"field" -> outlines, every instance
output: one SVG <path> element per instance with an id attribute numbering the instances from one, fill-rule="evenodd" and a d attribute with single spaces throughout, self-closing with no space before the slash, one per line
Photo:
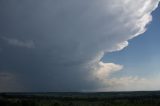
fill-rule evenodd
<path id="1" fill-rule="evenodd" d="M 160 106 L 160 92 L 158 91 L 146 92 L 148 91 L 144 92 L 98 92 L 93 93 L 67 92 L 57 92 L 39 93 L 0 93 L 0 106 Z"/>

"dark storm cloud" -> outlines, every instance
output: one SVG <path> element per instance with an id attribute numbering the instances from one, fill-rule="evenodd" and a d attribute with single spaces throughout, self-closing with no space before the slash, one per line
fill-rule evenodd
<path id="1" fill-rule="evenodd" d="M 20 91 L 73 91 L 92 90 L 97 89 L 102 86 L 101 80 L 96 71 L 100 70 L 106 74 L 111 71 L 121 69 L 122 66 L 114 64 L 111 65 L 112 68 L 108 68 L 110 64 L 99 62 L 104 53 L 123 49 L 128 44 L 126 41 L 143 32 L 147 23 L 151 20 L 150 14 L 157 4 L 158 0 L 153 1 L 149 0 L 150 4 L 143 0 L 132 2 L 125 0 L 115 1 L 117 0 L 99 0 L 101 1 L 93 0 L 28 0 L 1 0 L 0 3 L 0 49 L 1 47 L 0 55 L 0 79 L 4 78 L 1 74 L 5 71 L 9 77 L 12 76 L 13 81 L 18 83 L 8 87 L 12 91 L 14 87 Z M 1 81 L 1 88 L 4 88 L 3 85 L 9 84 L 10 80 L 5 81 Z M 1 89 L 1 91 L 5 91 L 5 89 Z M 137 10 L 141 11 L 138 14 Z"/>

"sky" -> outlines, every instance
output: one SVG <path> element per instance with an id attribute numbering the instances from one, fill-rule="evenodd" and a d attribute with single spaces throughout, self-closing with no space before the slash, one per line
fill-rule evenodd
<path id="1" fill-rule="evenodd" d="M 150 76 L 150 74 L 158 74 L 159 72 L 160 64 L 159 66 L 159 61 L 160 51 L 158 48 L 160 38 L 159 35 L 160 31 L 159 28 L 160 24 L 159 20 L 160 14 L 160 8 L 157 8 L 152 14 L 153 18 L 152 22 L 147 26 L 147 31 L 139 36 L 129 41 L 129 46 L 124 49 L 121 51 L 108 54 L 105 56 L 104 56 L 102 60 L 105 61 L 117 62 L 121 64 L 125 64 L 125 66 L 126 68 L 133 67 L 131 68 L 136 67 L 135 71 L 128 71 L 131 72 L 132 74 L 134 73 L 139 75 L 141 74 L 146 76 L 145 72 L 146 73 Z M 139 68 L 143 68 L 141 69 L 139 71 Z M 152 70 L 152 71 L 149 70 L 153 69 Z M 126 71 L 127 73 L 127 70 Z"/>
<path id="2" fill-rule="evenodd" d="M 102 60 L 107 62 L 108 61 L 117 63 L 122 64 L 125 66 L 124 70 L 125 71 L 118 73 L 123 75 L 124 73 L 122 72 L 125 72 L 125 76 L 127 74 L 134 74 L 139 76 L 150 77 L 155 76 L 159 77 L 160 73 L 159 72 L 160 65 L 159 63 L 160 51 L 158 48 L 160 38 L 159 36 L 160 32 L 159 28 L 160 24 L 160 8 L 158 7 L 152 14 L 153 18 L 151 23 L 147 26 L 147 31 L 139 36 L 129 41 L 129 46 L 124 49 L 121 51 L 108 54 L 105 56 L 104 56 Z"/>
<path id="3" fill-rule="evenodd" d="M 159 25 L 160 27 L 160 7 L 158 7 L 152 14 L 153 18 L 152 20 L 147 27 L 147 31 L 139 36 L 129 41 L 129 46 L 124 49 L 121 51 L 115 52 L 105 55 L 102 59 L 102 61 L 106 62 L 108 61 L 124 65 L 124 69 L 119 72 L 112 75 L 113 76 L 117 77 L 124 76 L 133 76 L 147 78 L 149 79 L 156 78 L 156 80 L 159 80 L 160 76 L 160 71 L 159 73 L 160 65 L 159 59 L 160 55 L 160 49 L 158 49 L 159 42 L 160 38 L 159 33 L 160 35 Z M 149 89 L 150 90 L 159 90 L 160 88 L 160 87 L 155 88 Z M 159 85 L 158 83 L 157 85 Z M 147 88 L 146 90 L 148 90 Z"/>
<path id="4" fill-rule="evenodd" d="M 155 90 L 160 90 L 160 71 L 159 73 L 160 65 L 160 51 L 158 48 L 159 43 L 160 25 L 160 7 L 158 7 L 159 0 L 110 0 L 66 0 L 20 0 L 1 0 L 0 3 L 0 92 L 64 92 L 77 91 L 81 92 L 86 91 L 120 91 Z"/>

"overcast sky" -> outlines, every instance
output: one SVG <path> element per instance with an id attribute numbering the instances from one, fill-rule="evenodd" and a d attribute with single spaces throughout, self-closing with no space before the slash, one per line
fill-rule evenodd
<path id="1" fill-rule="evenodd" d="M 160 60 L 158 60 L 160 51 L 158 49 L 159 41 L 160 37 L 158 37 L 160 24 L 160 9 L 158 7 L 159 0 L 89 0 L 13 0 L 0 0 L 0 92 L 25 91 L 33 92 L 48 91 L 111 91 L 134 90 L 155 90 L 160 89 L 160 84 L 158 83 L 160 80 L 159 66 Z"/>

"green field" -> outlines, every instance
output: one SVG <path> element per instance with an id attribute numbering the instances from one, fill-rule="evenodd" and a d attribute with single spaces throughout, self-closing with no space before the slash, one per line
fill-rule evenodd
<path id="1" fill-rule="evenodd" d="M 154 92 L 110 92 L 92 93 L 85 93 L 71 92 L 43 93 L 1 93 L 0 96 L 0 106 L 160 106 L 160 92 L 156 91 Z"/>

